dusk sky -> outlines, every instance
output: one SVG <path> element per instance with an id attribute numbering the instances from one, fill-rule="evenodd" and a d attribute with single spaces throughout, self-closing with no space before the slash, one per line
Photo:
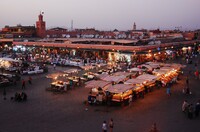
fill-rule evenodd
<path id="1" fill-rule="evenodd" d="M 74 28 L 92 28 L 94 27 L 99 30 L 114 30 L 112 29 L 127 30 L 132 29 L 133 24 L 135 21 L 138 29 L 144 28 L 149 29 L 157 28 L 166 29 L 175 29 L 175 27 L 182 27 L 182 30 L 187 30 L 200 28 L 200 6 L 200 0 L 2 0 L 0 10 L 0 29 L 6 25 L 13 26 L 20 24 L 26 26 L 33 26 L 38 18 L 38 14 L 42 11 L 44 12 L 44 19 L 46 22 L 48 28 L 60 26 L 59 27 L 71 28 L 71 20 L 73 20 Z"/>

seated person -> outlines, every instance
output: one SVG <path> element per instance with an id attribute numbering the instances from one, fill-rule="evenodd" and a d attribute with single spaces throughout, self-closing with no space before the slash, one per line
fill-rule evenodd
<path id="1" fill-rule="evenodd" d="M 17 101 L 18 101 L 18 99 L 20 95 L 17 91 L 15 94 L 14 100 Z"/>
<path id="2" fill-rule="evenodd" d="M 92 104 L 92 97 L 90 93 L 88 96 L 88 103 L 91 104 Z"/>
<path id="3" fill-rule="evenodd" d="M 22 92 L 21 96 L 23 101 L 26 101 L 27 99 L 27 94 L 24 92 Z"/>

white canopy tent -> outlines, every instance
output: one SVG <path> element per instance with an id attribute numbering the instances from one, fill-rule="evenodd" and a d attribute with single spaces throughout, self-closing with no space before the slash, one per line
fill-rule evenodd
<path id="1" fill-rule="evenodd" d="M 134 67 L 134 68 L 129 69 L 130 72 L 142 72 L 142 69 Z"/>

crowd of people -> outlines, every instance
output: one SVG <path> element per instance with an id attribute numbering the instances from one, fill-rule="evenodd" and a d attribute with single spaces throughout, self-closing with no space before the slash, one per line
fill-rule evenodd
<path id="1" fill-rule="evenodd" d="M 109 132 L 113 132 L 114 124 L 112 117 L 107 124 L 106 120 L 105 122 L 104 120 L 102 126 L 102 131 L 104 132 L 108 132 L 109 129 Z"/>
<path id="2" fill-rule="evenodd" d="M 182 105 L 182 111 L 186 114 L 189 119 L 193 119 L 195 117 L 199 117 L 200 107 L 200 101 L 199 99 L 194 106 L 193 103 L 188 103 L 187 99 L 186 101 L 185 99 Z"/>
<path id="3" fill-rule="evenodd" d="M 16 92 L 14 97 L 11 97 L 11 101 L 12 100 L 20 102 L 23 101 L 27 101 L 27 94 L 25 92 L 21 92 L 21 93 Z"/>

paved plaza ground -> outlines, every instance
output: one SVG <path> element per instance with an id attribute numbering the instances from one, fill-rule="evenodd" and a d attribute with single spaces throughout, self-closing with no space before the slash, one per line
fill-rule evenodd
<path id="1" fill-rule="evenodd" d="M 198 99 L 200 99 L 200 80 L 196 80 L 192 74 L 189 75 L 192 95 L 183 95 L 182 90 L 185 86 L 185 79 L 190 70 L 194 70 L 194 64 L 188 64 L 180 78 L 182 79 L 172 86 L 172 97 L 167 97 L 165 88 L 157 89 L 145 95 L 145 99 L 139 99 L 135 101 L 129 106 L 122 107 L 116 106 L 106 107 L 106 106 L 85 106 L 83 102 L 87 99 L 89 89 L 83 87 L 75 88 L 74 90 L 70 90 L 64 94 L 55 94 L 44 89 L 50 85 L 51 79 L 44 78 L 47 74 L 33 75 L 33 85 L 26 85 L 26 92 L 28 96 L 27 102 L 14 102 L 10 100 L 10 97 L 14 95 L 16 91 L 21 92 L 21 85 L 7 87 L 7 100 L 3 100 L 3 91 L 1 87 L 0 92 L 1 97 L 0 102 L 0 132 L 100 132 L 102 131 L 101 127 L 104 120 L 108 122 L 111 117 L 114 121 L 114 132 L 148 132 L 154 122 L 157 124 L 157 128 L 162 132 L 200 132 L 200 117 L 191 120 L 181 111 L 181 107 L 184 100 L 187 99 L 189 103 L 195 104 Z M 49 69 L 50 73 L 59 71 L 59 70 L 68 69 L 67 67 L 57 67 L 56 71 L 50 66 Z M 28 76 L 24 76 L 21 78 L 28 78 Z M 89 110 L 84 110 L 87 107 Z M 200 68 L 199 63 L 198 68 Z"/>

